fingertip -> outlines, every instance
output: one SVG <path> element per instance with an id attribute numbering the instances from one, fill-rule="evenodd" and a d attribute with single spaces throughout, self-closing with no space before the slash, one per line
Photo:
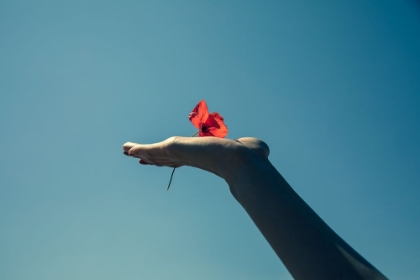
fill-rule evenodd
<path id="1" fill-rule="evenodd" d="M 151 164 L 147 162 L 142 159 L 140 159 L 139 162 L 140 164 L 145 165 L 151 165 Z"/>
<path id="2" fill-rule="evenodd" d="M 127 148 L 130 146 L 132 147 L 133 145 L 132 144 L 134 143 L 129 142 L 125 142 L 127 143 L 124 143 L 122 147 L 124 148 L 122 149 Z"/>
<path id="3" fill-rule="evenodd" d="M 123 153 L 127 155 L 129 155 L 129 150 L 133 148 L 135 145 L 136 144 L 131 142 L 127 142 L 122 146 L 123 150 Z"/>

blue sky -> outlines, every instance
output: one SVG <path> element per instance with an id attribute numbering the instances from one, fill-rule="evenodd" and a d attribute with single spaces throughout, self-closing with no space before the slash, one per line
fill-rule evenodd
<path id="1" fill-rule="evenodd" d="M 224 181 L 208 173 L 188 167 L 177 169 L 170 192 L 165 192 L 171 169 L 143 166 L 121 154 L 124 142 L 154 143 L 175 135 L 189 136 L 196 131 L 186 116 L 202 98 L 207 100 L 210 111 L 221 112 L 230 130 L 228 137 L 254 136 L 265 140 L 271 148 L 271 161 L 304 199 L 336 232 L 388 277 L 392 279 L 417 279 L 420 274 L 420 223 L 420 146 L 420 6 L 417 1 L 352 1 L 348 3 L 331 1 L 170 1 L 2 1 L 0 6 L 0 278 L 5 280 L 94 279 L 292 279 L 241 207 L 230 194 Z"/>

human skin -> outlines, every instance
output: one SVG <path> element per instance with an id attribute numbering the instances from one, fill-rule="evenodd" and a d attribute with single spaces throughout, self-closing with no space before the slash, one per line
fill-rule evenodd
<path id="1" fill-rule="evenodd" d="M 304 201 L 292 188 L 268 160 L 269 148 L 266 143 L 258 139 L 248 137 L 234 140 L 211 137 L 173 137 L 158 143 L 146 145 L 128 142 L 123 145 L 124 154 L 138 158 L 141 164 L 149 164 L 159 166 L 179 167 L 185 165 L 199 168 L 211 172 L 224 179 L 227 183 L 233 196 L 241 204 L 278 256 L 295 279 L 387 279 L 380 272 L 361 256 L 333 231 Z"/>

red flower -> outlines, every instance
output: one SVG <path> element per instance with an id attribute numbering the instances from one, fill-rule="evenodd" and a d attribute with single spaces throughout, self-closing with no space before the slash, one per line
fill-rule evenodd
<path id="1" fill-rule="evenodd" d="M 214 112 L 209 114 L 206 102 L 204 100 L 200 101 L 189 115 L 189 119 L 196 128 L 199 129 L 199 136 L 213 136 L 223 138 L 228 134 L 228 129 L 224 123 L 223 117 L 218 113 Z"/>

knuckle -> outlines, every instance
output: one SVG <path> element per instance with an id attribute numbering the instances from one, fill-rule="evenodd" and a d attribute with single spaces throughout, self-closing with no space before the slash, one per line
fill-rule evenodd
<path id="1" fill-rule="evenodd" d="M 164 149 L 166 153 L 170 158 L 173 153 L 173 150 L 174 152 L 176 146 L 179 142 L 179 137 L 177 136 L 173 136 L 164 141 Z"/>

